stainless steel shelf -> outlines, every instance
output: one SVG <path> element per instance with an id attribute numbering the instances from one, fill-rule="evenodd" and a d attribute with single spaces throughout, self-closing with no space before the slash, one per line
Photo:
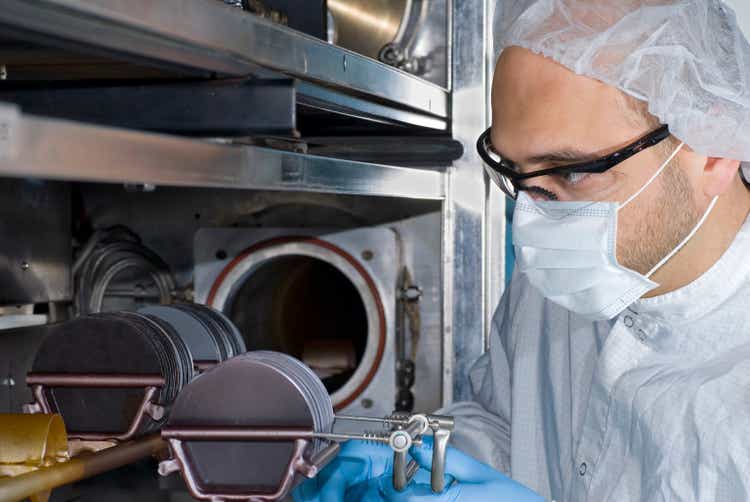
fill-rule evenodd
<path id="1" fill-rule="evenodd" d="M 165 67 L 189 69 L 229 76 L 246 76 L 269 69 L 366 99 L 375 104 L 403 110 L 398 118 L 411 123 L 444 129 L 449 113 L 449 92 L 443 88 L 371 59 L 227 6 L 215 0 L 34 0 L 3 0 L 0 10 L 0 34 L 27 37 L 74 47 L 82 47 L 119 55 L 134 60 Z M 358 104 L 355 99 L 350 99 L 346 105 Z"/>
<path id="2" fill-rule="evenodd" d="M 41 118 L 22 114 L 17 107 L 0 104 L 0 176 L 116 183 L 139 183 L 157 185 L 298 191 L 387 196 L 421 199 L 444 199 L 444 173 L 328 158 L 250 146 L 244 146 L 87 125 L 62 120 Z"/>

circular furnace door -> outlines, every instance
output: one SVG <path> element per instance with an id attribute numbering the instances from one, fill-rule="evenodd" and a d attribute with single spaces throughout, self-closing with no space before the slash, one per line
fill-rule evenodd
<path id="1" fill-rule="evenodd" d="M 320 377 L 330 394 L 335 408 L 340 409 L 354 401 L 370 384 L 382 359 L 386 335 L 383 305 L 375 283 L 360 262 L 340 248 L 322 240 L 311 238 L 276 238 L 248 248 L 229 263 L 215 281 L 208 296 L 208 304 L 223 311 L 237 326 L 245 339 L 248 350 L 272 350 L 287 353 L 303 361 Z"/>

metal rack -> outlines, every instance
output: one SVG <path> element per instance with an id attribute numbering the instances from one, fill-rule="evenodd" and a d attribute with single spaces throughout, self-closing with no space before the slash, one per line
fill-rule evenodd
<path id="1" fill-rule="evenodd" d="M 0 36 L 26 40 L 49 46 L 110 57 L 194 77 L 294 77 L 298 104 L 403 127 L 406 134 L 449 134 L 464 146 L 465 155 L 443 171 L 388 166 L 237 144 L 227 141 L 206 141 L 26 115 L 13 106 L 0 106 L 0 176 L 30 177 L 97 182 L 315 192 L 442 200 L 442 266 L 443 402 L 469 397 L 468 367 L 485 349 L 490 316 L 502 272 L 503 209 L 487 186 L 479 158 L 472 152 L 475 139 L 489 122 L 485 109 L 488 93 L 488 1 L 449 0 L 449 90 L 378 62 L 251 15 L 246 15 L 213 0 L 4 0 L 0 9 Z"/>
<path id="2" fill-rule="evenodd" d="M 301 93 L 315 99 L 322 97 L 331 104 L 409 124 L 447 130 L 449 91 L 387 65 L 252 15 L 248 15 L 214 0 L 44 0 L 30 2 L 23 0 L 6 0 L 0 10 L 0 33 L 62 47 L 80 49 L 119 56 L 127 60 L 201 76 L 268 76 L 269 70 L 306 81 Z"/>
<path id="3" fill-rule="evenodd" d="M 63 180 L 182 186 L 248 189 L 286 190 L 365 195 L 380 195 L 440 200 L 444 197 L 443 174 L 438 172 L 373 164 L 308 155 L 252 146 L 245 146 L 81 124 L 73 122 L 23 115 L 16 107 L 0 106 L 0 175 L 12 177 L 33 177 Z"/>

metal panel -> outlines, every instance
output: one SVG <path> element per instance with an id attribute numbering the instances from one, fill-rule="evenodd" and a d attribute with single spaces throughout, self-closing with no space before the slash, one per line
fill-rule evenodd
<path id="1" fill-rule="evenodd" d="M 489 349 L 491 324 L 492 320 L 505 288 L 506 280 L 506 240 L 507 236 L 505 215 L 506 211 L 506 198 L 500 188 L 489 182 L 485 219 L 486 243 L 486 269 L 485 273 L 486 281 L 485 314 L 485 330 L 486 334 L 485 341 L 485 349 Z"/>
<path id="2" fill-rule="evenodd" d="M 428 0 L 426 6 L 426 13 L 421 25 L 416 33 L 411 53 L 412 59 L 422 62 L 421 67 L 422 72 L 417 73 L 420 77 L 447 87 L 450 79 L 450 67 L 448 59 L 448 50 L 450 33 L 448 29 L 448 21 L 450 4 L 450 0 Z"/>
<path id="3" fill-rule="evenodd" d="M 30 371 L 38 349 L 49 332 L 48 325 L 38 325 L 4 330 L 0 331 L 0 413 L 21 413 L 23 405 L 32 402 L 32 394 L 26 383 L 26 374 Z"/>
<path id="4" fill-rule="evenodd" d="M 498 186 L 488 181 L 488 195 L 485 216 L 486 244 L 486 293 L 485 310 L 486 334 L 485 347 L 489 349 L 491 323 L 495 312 L 505 289 L 507 274 L 507 267 L 508 233 L 506 228 L 507 198 Z M 491 78 L 493 74 L 496 61 L 496 54 L 493 34 L 489 30 L 485 45 L 486 49 L 485 70 L 487 75 L 485 101 L 488 113 L 483 129 L 491 124 Z M 487 12 L 487 27 L 492 26 L 497 5 L 490 2 Z"/>
<path id="5" fill-rule="evenodd" d="M 290 135 L 296 125 L 297 103 L 300 113 L 315 109 L 316 113 L 314 133 L 321 134 L 328 122 L 340 117 L 354 119 L 367 132 L 377 134 L 377 127 L 388 127 L 401 133 L 447 131 L 449 126 L 445 119 L 390 106 L 307 82 L 278 77 L 276 73 L 268 72 L 271 78 L 229 79 L 203 81 L 189 80 L 174 81 L 138 79 L 134 77 L 113 81 L 81 82 L 73 79 L 54 82 L 18 83 L 24 76 L 12 71 L 13 79 L 0 86 L 0 101 L 17 104 L 25 113 L 117 127 L 205 136 L 239 136 L 263 133 L 267 135 Z M 50 64 L 40 64 L 36 66 L 47 68 Z M 92 71 L 91 76 L 101 76 Z"/>
<path id="6" fill-rule="evenodd" d="M 0 305 L 31 303 L 41 303 L 66 300 L 72 298 L 72 287 L 70 271 L 71 263 L 71 203 L 69 185 L 62 183 L 53 183 L 36 180 L 16 180 L 0 179 L 0 260 Z"/>
<path id="7" fill-rule="evenodd" d="M 79 124 L 72 122 L 21 115 L 14 107 L 2 106 L 0 110 L 0 176 L 27 177 L 103 182 L 142 183 L 160 185 L 306 191 L 347 194 L 380 195 L 426 199 L 441 199 L 443 195 L 443 175 L 437 172 L 334 159 L 249 146 L 240 146 Z"/>
<path id="8" fill-rule="evenodd" d="M 351 255 L 370 276 L 375 283 L 385 316 L 385 350 L 374 378 L 356 400 L 342 409 L 346 414 L 384 416 L 392 412 L 395 399 L 395 380 L 394 339 L 396 299 L 395 292 L 401 257 L 397 251 L 396 240 L 393 230 L 381 227 L 375 227 L 340 231 L 328 231 L 321 229 L 267 228 L 259 229 L 203 228 L 196 233 L 194 250 L 195 258 L 194 282 L 195 286 L 195 302 L 206 303 L 211 289 L 218 277 L 228 264 L 249 247 L 275 237 L 286 236 L 315 236 L 340 248 Z M 287 243 L 289 255 L 295 254 L 300 245 Z M 331 261 L 338 271 L 346 270 L 342 264 Z M 216 258 L 217 249 L 223 250 L 226 257 Z M 325 254 L 316 258 L 324 260 L 330 259 Z M 375 335 L 374 329 L 368 333 L 368 338 Z M 300 249 L 299 254 L 308 253 Z M 366 254 L 369 259 L 360 258 Z"/>
<path id="9" fill-rule="evenodd" d="M 260 133 L 280 135 L 292 135 L 296 127 L 294 81 L 290 79 L 259 80 L 231 79 L 220 81 L 198 82 L 167 82 L 96 84 L 71 82 L 49 86 L 13 86 L 0 88 L 0 100 L 16 104 L 27 114 L 72 120 L 93 124 L 134 129 L 206 136 L 242 136 Z"/>
<path id="10" fill-rule="evenodd" d="M 486 17 L 487 7 L 484 1 L 468 0 L 453 0 L 452 15 L 452 87 L 453 137 L 464 144 L 465 155 L 449 169 L 444 208 L 444 397 L 444 403 L 470 398 L 468 375 L 471 365 L 484 352 L 486 336 L 485 312 L 486 302 L 485 218 L 486 204 L 486 182 L 480 160 L 475 152 L 474 143 L 487 122 L 486 101 Z"/>
<path id="11" fill-rule="evenodd" d="M 373 101 L 335 91 L 324 87 L 306 82 L 299 82 L 297 86 L 299 104 L 367 119 L 444 131 L 448 130 L 448 125 L 445 119 L 402 109 L 392 107 Z"/>
<path id="12" fill-rule="evenodd" d="M 390 223 L 374 228 L 390 228 L 396 232 L 402 263 L 410 268 L 414 282 L 424 291 L 419 303 L 421 332 L 416 361 L 416 379 L 413 389 L 415 396 L 415 410 L 430 413 L 441 406 L 441 366 L 435 362 L 440 361 L 442 350 L 441 334 L 442 308 L 442 291 L 440 257 L 440 237 L 441 215 L 438 211 L 427 214 Z M 287 228 L 282 231 L 270 230 L 266 228 L 250 229 L 217 230 L 206 228 L 197 232 L 195 252 L 198 259 L 195 278 L 195 293 L 197 301 L 205 301 L 209 285 L 207 276 L 215 277 L 217 271 L 208 269 L 209 262 L 215 259 L 217 250 L 221 250 L 230 257 L 245 248 L 249 243 L 283 234 L 308 235 L 318 233 L 308 228 L 297 230 Z M 362 256 L 363 250 L 372 252 L 373 258 L 383 257 L 384 245 L 377 240 L 377 232 L 367 239 L 368 229 L 364 228 L 354 233 L 340 230 L 327 232 L 342 237 L 338 242 L 356 256 Z M 387 288 L 386 274 L 379 272 L 385 265 L 376 263 L 372 271 L 381 283 Z M 224 242 L 221 238 L 222 234 L 229 238 L 233 235 L 251 235 L 253 240 L 231 239 Z M 388 269 L 397 261 L 395 257 L 387 256 Z M 392 395 L 388 394 L 380 397 L 388 397 L 386 406 L 392 406 Z M 356 236 L 354 240 L 345 241 L 348 235 Z M 170 234 L 168 239 L 174 241 L 174 237 Z M 378 395 L 373 395 L 373 399 L 379 400 Z M 206 221 L 207 226 L 216 224 Z M 394 288 L 396 284 L 390 284 L 390 289 Z M 180 249 L 184 253 L 190 251 Z"/>
<path id="13" fill-rule="evenodd" d="M 375 225 L 404 219 L 416 214 L 432 213 L 440 210 L 440 201 L 285 191 L 256 191 L 175 187 L 162 187 L 150 192 L 128 190 L 118 185 L 84 184 L 78 187 L 82 200 L 82 208 L 95 230 L 121 224 L 128 226 L 142 238 L 143 243 L 166 261 L 175 275 L 180 289 L 192 285 L 193 253 L 193 235 L 200 227 L 320 227 L 344 229 Z M 433 230 L 438 240 L 437 249 L 439 253 L 440 219 Z"/>
<path id="14" fill-rule="evenodd" d="M 389 226 L 396 230 L 400 238 L 404 264 L 409 267 L 414 283 L 422 289 L 422 295 L 419 301 L 420 323 L 420 336 L 415 361 L 415 382 L 412 388 L 415 399 L 415 411 L 432 412 L 441 407 L 442 397 L 442 368 L 437 362 L 441 360 L 442 350 L 442 305 L 441 232 L 442 215 L 439 211 L 425 215 L 396 222 Z"/>
<path id="15" fill-rule="evenodd" d="M 7 32 L 17 36 L 34 36 L 46 41 L 65 42 L 74 46 L 108 51 L 139 61 L 163 66 L 199 70 L 225 75 L 246 76 L 260 67 L 282 72 L 292 76 L 363 94 L 424 113 L 445 118 L 448 113 L 448 93 L 445 89 L 373 60 L 214 1 L 174 0 L 4 0 L 0 15 L 0 25 Z"/>

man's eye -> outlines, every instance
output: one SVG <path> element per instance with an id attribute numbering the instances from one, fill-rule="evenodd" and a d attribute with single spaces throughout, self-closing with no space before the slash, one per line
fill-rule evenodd
<path id="1" fill-rule="evenodd" d="M 564 181 L 569 184 L 573 185 L 578 184 L 585 180 L 586 178 L 590 176 L 590 173 L 585 173 L 572 172 L 566 173 L 561 175 Z"/>

